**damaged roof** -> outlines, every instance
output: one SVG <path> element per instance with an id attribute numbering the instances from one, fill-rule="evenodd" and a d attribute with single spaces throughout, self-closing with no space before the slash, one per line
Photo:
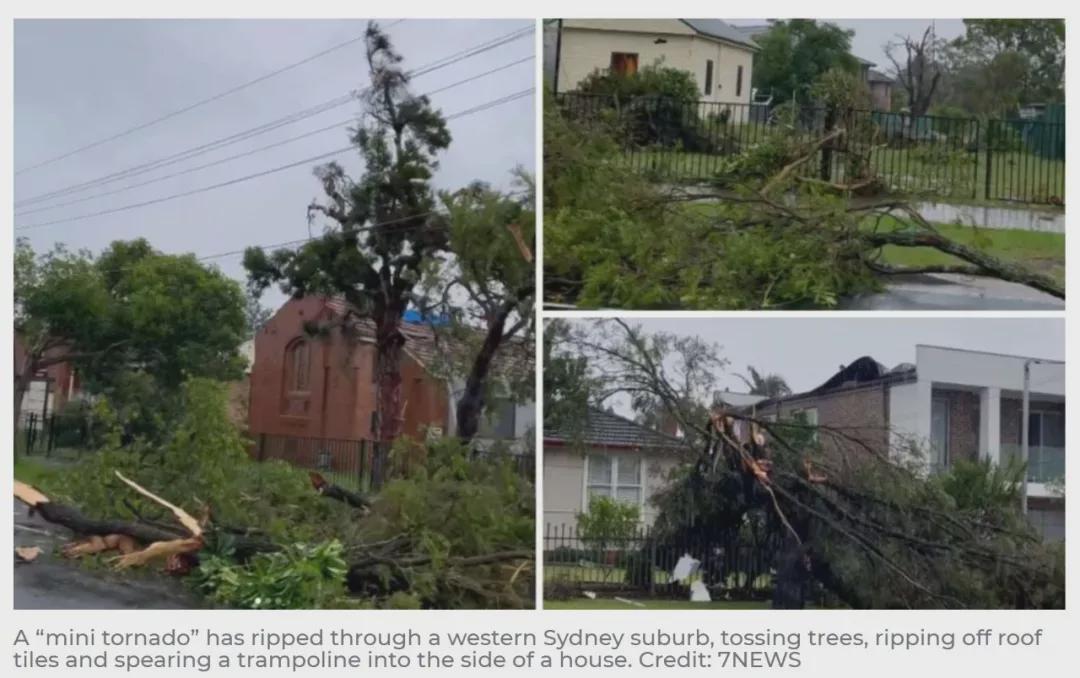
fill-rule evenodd
<path id="1" fill-rule="evenodd" d="M 683 447 L 683 441 L 677 437 L 651 429 L 619 415 L 597 408 L 589 407 L 587 414 L 587 419 L 584 431 L 577 435 L 572 434 L 545 426 L 544 433 L 545 442 L 563 443 L 576 442 L 599 447 L 656 448 L 676 449 Z"/>
<path id="2" fill-rule="evenodd" d="M 761 405 L 769 405 L 826 393 L 839 389 L 866 385 L 886 381 L 906 381 L 916 374 L 916 366 L 911 363 L 902 363 L 890 368 L 869 356 L 862 356 L 846 366 L 842 366 L 834 375 L 816 388 L 803 392 L 780 398 L 762 401 Z"/>

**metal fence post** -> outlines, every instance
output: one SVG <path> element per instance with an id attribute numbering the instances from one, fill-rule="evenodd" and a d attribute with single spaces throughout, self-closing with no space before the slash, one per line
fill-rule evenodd
<path id="1" fill-rule="evenodd" d="M 983 199 L 987 200 L 991 199 L 992 154 L 993 144 L 993 137 L 994 121 L 988 118 L 987 124 L 986 147 L 986 159 L 985 186 Z"/>

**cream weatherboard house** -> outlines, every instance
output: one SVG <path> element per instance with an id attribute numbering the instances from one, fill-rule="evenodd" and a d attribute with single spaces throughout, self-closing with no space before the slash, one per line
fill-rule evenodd
<path id="1" fill-rule="evenodd" d="M 656 516 L 656 510 L 650 499 L 666 484 L 670 471 L 685 459 L 685 446 L 680 438 L 650 429 L 624 417 L 591 407 L 581 434 L 571 435 L 545 427 L 543 467 L 544 477 L 543 492 L 544 520 L 548 534 L 558 534 L 563 530 L 572 531 L 576 526 L 577 516 L 587 510 L 590 497 L 597 495 L 609 496 L 639 506 L 642 525 L 651 525 Z"/>
<path id="2" fill-rule="evenodd" d="M 750 104 L 753 56 L 757 49 L 752 40 L 730 25 L 718 19 L 560 19 L 545 22 L 544 48 L 546 77 L 556 93 L 572 91 L 595 70 L 607 70 L 627 74 L 658 63 L 692 73 L 701 91 L 700 101 Z"/>

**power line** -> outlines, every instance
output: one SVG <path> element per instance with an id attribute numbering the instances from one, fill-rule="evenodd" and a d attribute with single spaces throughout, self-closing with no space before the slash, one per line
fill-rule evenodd
<path id="1" fill-rule="evenodd" d="M 271 244 L 247 246 L 243 249 L 229 251 L 196 257 L 196 261 L 205 261 L 243 254 L 251 247 L 257 247 L 261 249 L 268 249 L 292 247 L 323 238 L 326 234 L 318 236 L 310 236 L 303 238 Z M 438 210 L 433 210 L 428 212 L 415 214 L 395 219 L 350 229 L 349 233 L 365 232 L 378 228 L 418 218 L 443 214 Z M 526 190 L 512 191 L 504 195 L 507 197 L 514 197 L 527 194 Z M 423 228 L 433 228 L 428 224 L 420 224 L 403 230 L 409 230 Z"/>
<path id="2" fill-rule="evenodd" d="M 112 135 L 73 149 L 62 154 L 23 168 L 14 172 L 17 175 L 43 167 L 90 149 L 103 145 L 178 116 L 205 105 L 214 102 L 313 61 L 365 39 L 365 33 L 333 46 L 256 78 L 148 121 L 139 124 Z M 400 19 L 387 24 L 386 30 L 406 20 Z"/>
<path id="3" fill-rule="evenodd" d="M 325 159 L 353 150 L 354 146 L 350 145 L 266 170 L 203 187 L 106 210 L 45 222 L 17 226 L 14 230 L 25 230 L 44 227 L 127 211 L 165 202 L 233 185 Z M 445 118 L 447 121 L 480 112 L 532 94 L 534 89 L 528 88 L 454 114 Z"/>
<path id="4" fill-rule="evenodd" d="M 282 127 L 346 104 L 370 90 L 370 86 L 328 100 L 281 118 L 161 158 L 136 165 L 80 183 L 74 184 L 15 202 L 15 208 L 73 193 L 77 193 L 101 185 L 177 163 Z M 490 40 L 428 63 L 407 73 L 410 78 L 423 76 L 525 37 L 535 29 L 531 26 L 514 30 Z"/>
<path id="5" fill-rule="evenodd" d="M 206 169 L 288 144 L 306 138 L 337 129 L 354 121 L 350 118 L 263 146 L 247 151 L 229 156 L 207 163 L 116 189 L 46 206 L 23 211 L 14 215 L 18 217 L 81 203 L 131 190 Z M 461 86 L 521 64 L 534 60 L 534 54 L 524 58 L 493 68 L 425 93 L 424 96 L 431 96 Z"/>

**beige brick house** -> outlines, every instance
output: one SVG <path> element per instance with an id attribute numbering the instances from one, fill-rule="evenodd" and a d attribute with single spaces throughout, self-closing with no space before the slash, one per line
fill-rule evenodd
<path id="1" fill-rule="evenodd" d="M 657 63 L 692 73 L 701 91 L 700 100 L 715 103 L 750 103 L 751 80 L 755 43 L 732 26 L 718 19 L 562 19 L 545 22 L 544 48 L 546 78 L 557 93 L 571 91 L 595 70 L 607 70 L 627 74 Z"/>
<path id="2" fill-rule="evenodd" d="M 800 413 L 810 424 L 840 430 L 847 439 L 822 435 L 821 440 L 827 451 L 842 454 L 860 454 L 866 446 L 900 455 L 914 447 L 929 452 L 924 461 L 928 474 L 947 468 L 961 460 L 987 459 L 998 464 L 1022 455 L 1022 439 L 1024 372 L 1028 371 L 1029 435 L 1028 439 L 1027 508 L 1031 521 L 1048 539 L 1064 538 L 1065 408 L 1064 364 L 1056 361 L 924 345 L 916 346 L 916 361 L 889 368 L 868 357 L 858 358 L 814 390 L 753 405 L 757 415 L 769 419 L 788 419 Z"/>

